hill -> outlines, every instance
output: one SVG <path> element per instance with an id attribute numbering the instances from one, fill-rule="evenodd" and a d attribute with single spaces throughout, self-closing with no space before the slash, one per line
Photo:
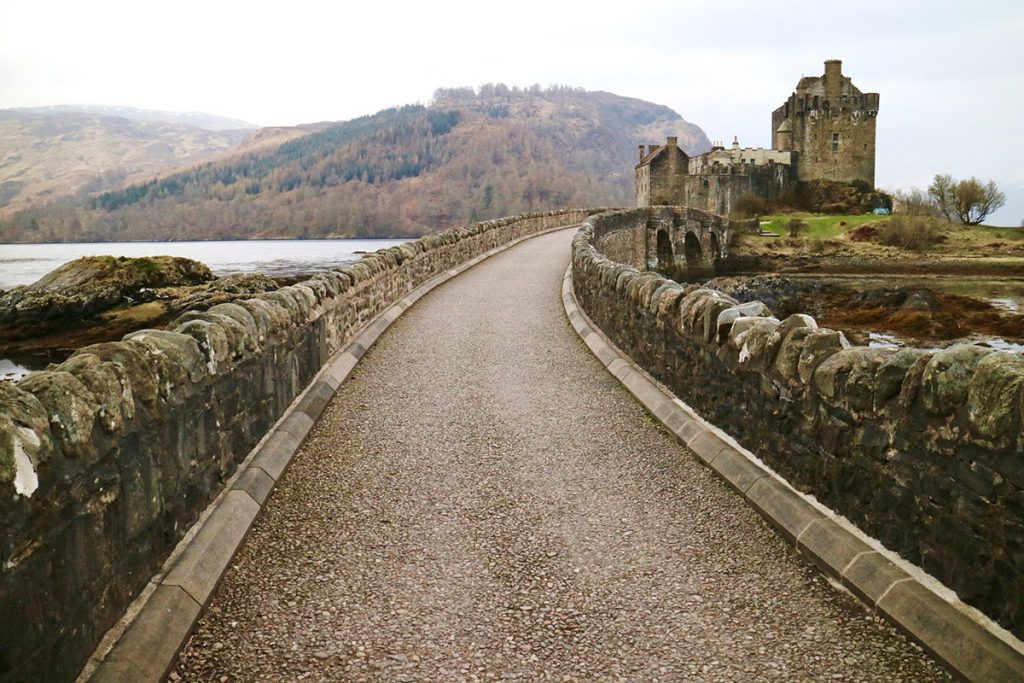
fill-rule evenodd
<path id="1" fill-rule="evenodd" d="M 116 116 L 65 111 L 30 111 L 0 110 L 0 218 L 30 205 L 77 193 L 85 194 L 120 187 L 126 183 L 143 180 L 170 169 L 193 165 L 234 147 L 251 134 L 246 130 L 227 130 L 213 131 L 186 124 L 137 120 Z"/>
<path id="2" fill-rule="evenodd" d="M 711 146 L 702 130 L 666 107 L 602 92 L 589 92 L 565 87 L 520 89 L 492 84 L 481 88 L 440 89 L 429 106 L 410 105 L 335 124 L 317 124 L 306 133 L 279 144 L 274 140 L 242 153 L 232 153 L 190 169 L 74 201 L 66 200 L 23 211 L 0 223 L 0 239 L 11 241 L 362 236 L 421 235 L 456 224 L 521 212 L 563 207 L 632 204 L 632 173 L 638 143 L 676 135 L 687 152 L 704 152 Z"/>
<path id="3" fill-rule="evenodd" d="M 260 127 L 255 124 L 239 119 L 230 118 L 201 112 L 179 112 L 139 109 L 134 107 L 97 105 L 50 105 L 52 106 L 13 108 L 8 111 L 36 115 L 47 115 L 72 113 L 119 117 L 137 121 L 146 121 L 179 124 L 214 131 L 241 130 L 252 130 Z"/>

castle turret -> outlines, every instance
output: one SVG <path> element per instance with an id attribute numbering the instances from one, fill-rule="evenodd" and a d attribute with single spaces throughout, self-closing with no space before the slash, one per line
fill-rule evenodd
<path id="1" fill-rule="evenodd" d="M 775 131 L 774 140 L 774 148 L 778 150 L 787 151 L 792 151 L 792 125 L 789 118 L 785 118 Z"/>
<path id="2" fill-rule="evenodd" d="M 826 98 L 831 100 L 840 97 L 842 90 L 842 78 L 841 68 L 842 64 L 841 60 L 832 59 L 825 62 L 824 86 Z"/>

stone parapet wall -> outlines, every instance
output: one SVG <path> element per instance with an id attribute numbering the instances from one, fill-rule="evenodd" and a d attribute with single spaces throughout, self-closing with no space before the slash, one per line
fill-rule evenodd
<path id="1" fill-rule="evenodd" d="M 965 344 L 938 351 L 852 347 L 840 332 L 819 328 L 810 316 L 796 315 L 779 322 L 760 302 L 741 304 L 721 292 L 678 283 L 625 264 L 621 249 L 612 260 L 601 245 L 626 245 L 624 230 L 645 226 L 645 208 L 596 215 L 588 220 L 573 241 L 572 279 L 579 305 L 616 345 L 706 418 L 727 431 L 800 490 L 813 495 L 908 560 L 920 566 L 1020 638 L 1024 631 L 1024 356 Z"/>
<path id="2" fill-rule="evenodd" d="M 333 354 L 343 348 L 368 321 L 425 281 L 509 241 L 548 229 L 580 223 L 591 212 L 574 210 L 512 217 L 455 229 L 370 254 L 353 264 L 251 299 L 184 314 L 165 331 L 143 330 L 117 341 L 83 348 L 57 367 L 31 374 L 17 384 L 0 383 L 0 522 L 0 680 L 72 680 L 106 631 L 142 589 L 242 461 Z"/>

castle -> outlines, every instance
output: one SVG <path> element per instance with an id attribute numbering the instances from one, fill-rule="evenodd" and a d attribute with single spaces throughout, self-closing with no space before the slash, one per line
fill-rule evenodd
<path id="1" fill-rule="evenodd" d="M 798 183 L 808 181 L 854 184 L 874 188 L 876 119 L 879 105 L 879 93 L 863 93 L 842 73 L 840 60 L 827 60 L 823 76 L 802 78 L 786 102 L 772 113 L 772 148 L 743 148 L 735 138 L 730 148 L 716 142 L 708 153 L 690 158 L 678 145 L 677 138 L 670 136 L 664 146 L 639 145 L 639 162 L 635 169 L 635 196 L 637 207 L 659 205 L 684 205 L 726 215 L 732 212 L 738 200 L 748 196 L 769 201 L 783 197 Z"/>

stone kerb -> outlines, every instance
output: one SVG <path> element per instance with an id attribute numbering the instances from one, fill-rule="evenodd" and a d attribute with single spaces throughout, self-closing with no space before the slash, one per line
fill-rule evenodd
<path id="1" fill-rule="evenodd" d="M 819 328 L 812 317 L 798 314 L 780 321 L 761 303 L 741 304 L 719 292 L 694 286 L 685 287 L 611 260 L 600 249 L 604 236 L 641 223 L 635 210 L 593 216 L 584 225 L 573 241 L 572 281 L 582 308 L 616 345 L 705 417 L 726 430 L 801 491 L 810 494 L 957 592 L 960 597 L 1018 636 L 1024 635 L 1024 357 L 964 343 L 938 352 L 918 349 L 880 349 L 851 346 L 840 332 Z"/>
<path id="2" fill-rule="evenodd" d="M 0 680 L 72 680 L 101 637 L 150 578 L 208 503 L 217 495 L 242 460 L 328 360 L 380 312 L 424 282 L 509 241 L 558 226 L 579 224 L 590 212 L 571 210 L 511 217 L 458 228 L 369 254 L 355 263 L 251 299 L 184 314 L 166 330 L 142 330 L 117 341 L 83 348 L 63 363 L 14 383 L 0 383 L 0 522 L 4 531 L 0 547 Z"/>

